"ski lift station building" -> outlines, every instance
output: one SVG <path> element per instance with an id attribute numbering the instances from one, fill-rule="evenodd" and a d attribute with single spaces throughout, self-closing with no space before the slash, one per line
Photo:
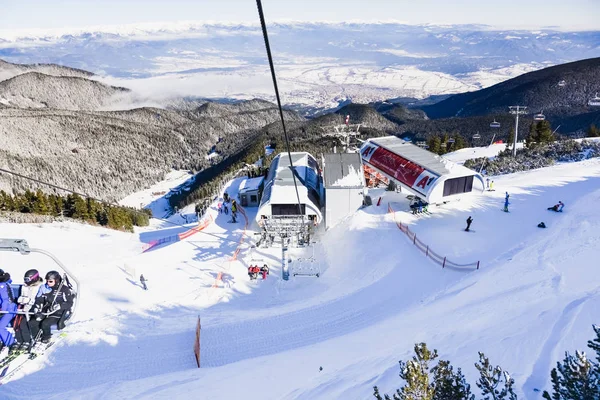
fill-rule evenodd
<path id="1" fill-rule="evenodd" d="M 394 136 L 367 139 L 360 148 L 361 163 L 373 168 L 395 182 L 396 184 L 431 204 L 442 203 L 455 198 L 459 195 L 477 190 L 485 191 L 485 184 L 482 176 L 476 172 Z"/>
<path id="2" fill-rule="evenodd" d="M 243 181 L 240 186 L 238 194 L 238 198 L 240 202 L 243 207 L 257 207 L 259 204 L 260 194 L 263 189 L 263 185 L 264 177 L 257 177 L 255 178 L 248 178 Z"/>
<path id="3" fill-rule="evenodd" d="M 264 185 L 262 196 L 256 218 L 260 225 L 261 219 L 268 219 L 275 217 L 298 216 L 298 198 L 296 193 L 292 171 L 287 153 L 280 153 L 272 160 Z M 322 197 L 322 179 L 317 161 L 313 156 L 306 152 L 292 152 L 291 154 L 301 206 L 301 215 L 305 215 L 318 224 L 322 221 L 321 205 Z"/>
<path id="4" fill-rule="evenodd" d="M 334 226 L 347 216 L 356 212 L 363 204 L 365 183 L 363 170 L 361 161 L 358 153 L 334 153 L 324 155 L 323 160 L 325 201 L 325 227 L 328 229 Z"/>

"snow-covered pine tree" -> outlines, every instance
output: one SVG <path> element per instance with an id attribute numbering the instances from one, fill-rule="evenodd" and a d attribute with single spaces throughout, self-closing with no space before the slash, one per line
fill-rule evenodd
<path id="1" fill-rule="evenodd" d="M 430 351 L 425 343 L 419 343 L 414 346 L 415 355 L 412 359 L 406 362 L 400 361 L 400 376 L 407 384 L 399 390 L 399 400 L 432 400 L 435 392 L 434 384 L 430 382 L 429 370 L 430 370 L 429 364 L 438 357 L 437 350 Z M 397 399 L 395 394 L 394 399 Z"/>
<path id="2" fill-rule="evenodd" d="M 557 367 L 552 370 L 551 377 L 553 388 L 552 395 L 544 390 L 543 397 L 548 400 L 569 400 L 573 399 L 584 400 L 598 400 L 600 397 L 600 388 L 598 380 L 594 373 L 594 367 L 591 362 L 587 359 L 585 352 L 576 351 L 575 355 L 570 355 L 567 351 L 562 363 L 558 362 Z"/>
<path id="3" fill-rule="evenodd" d="M 444 360 L 440 360 L 437 365 L 432 370 L 434 382 L 434 392 L 433 400 L 446 400 L 450 399 L 457 400 L 474 400 L 475 396 L 471 394 L 470 387 L 460 369 L 459 367 L 455 373 L 449 361 Z"/>
<path id="4" fill-rule="evenodd" d="M 401 399 L 401 395 L 399 390 L 397 389 L 396 393 L 391 398 L 388 394 L 384 394 L 384 397 L 382 397 L 377 386 L 374 386 L 374 392 L 373 394 L 376 400 L 399 400 Z"/>
<path id="5" fill-rule="evenodd" d="M 588 341 L 587 345 L 591 349 L 596 353 L 596 362 L 594 365 L 594 371 L 598 379 L 600 380 L 600 326 L 596 325 L 593 325 L 593 328 L 597 336 L 593 339 Z"/>
<path id="6" fill-rule="evenodd" d="M 483 400 L 517 400 L 517 397 L 513 390 L 514 381 L 507 372 L 502 370 L 500 366 L 493 367 L 484 353 L 479 352 L 479 363 L 475 363 L 475 366 L 480 373 L 480 378 L 476 384 L 482 390 Z"/>

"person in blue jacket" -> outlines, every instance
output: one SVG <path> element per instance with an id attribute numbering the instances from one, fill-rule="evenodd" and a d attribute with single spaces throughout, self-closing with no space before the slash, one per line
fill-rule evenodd
<path id="1" fill-rule="evenodd" d="M 4 313 L 0 314 L 0 338 L 2 347 L 12 345 L 14 341 L 14 337 L 7 329 L 17 310 L 17 305 L 10 284 L 12 281 L 9 273 L 5 272 L 0 268 L 0 311 L 4 311 Z"/>

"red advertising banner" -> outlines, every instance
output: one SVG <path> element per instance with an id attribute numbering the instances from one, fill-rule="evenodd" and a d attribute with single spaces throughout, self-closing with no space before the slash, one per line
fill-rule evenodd
<path id="1" fill-rule="evenodd" d="M 361 150 L 361 156 L 363 160 L 387 175 L 421 194 L 426 195 L 431 185 L 439 176 L 417 164 L 408 160 L 397 154 L 375 144 L 367 142 Z"/>

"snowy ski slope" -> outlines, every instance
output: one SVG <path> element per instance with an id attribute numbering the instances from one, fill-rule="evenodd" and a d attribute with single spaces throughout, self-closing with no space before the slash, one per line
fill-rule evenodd
<path id="1" fill-rule="evenodd" d="M 370 399 L 373 384 L 388 393 L 400 386 L 397 361 L 409 357 L 415 342 L 426 341 L 475 382 L 477 351 L 484 351 L 493 363 L 502 365 L 514 378 L 521 399 L 541 399 L 539 390 L 548 388 L 549 371 L 566 350 L 584 349 L 600 306 L 600 278 L 596 272 L 600 234 L 600 158 L 591 160 L 494 178 L 497 191 L 475 195 L 431 210 L 432 215 L 415 217 L 402 210 L 395 215 L 432 248 L 456 262 L 481 261 L 481 270 L 470 272 L 445 270 L 424 257 L 401 233 L 386 210 L 389 201 L 401 209 L 406 200 L 399 195 L 386 193 L 381 205 L 365 208 L 321 237 L 314 253 L 322 268 L 321 278 L 297 278 L 287 282 L 280 280 L 280 249 L 247 249 L 253 235 L 245 235 L 238 260 L 229 261 L 241 241 L 244 223 L 227 224 L 228 216 L 220 215 L 202 232 L 182 241 L 142 254 L 143 239 L 179 233 L 185 229 L 157 221 L 152 226 L 131 234 L 68 223 L 18 225 L 0 224 L 1 237 L 25 237 L 32 246 L 48 249 L 70 266 L 82 282 L 83 292 L 79 312 L 68 328 L 68 335 L 47 359 L 28 365 L 21 376 L 0 388 L 1 399 L 234 399 Z M 36 267 L 45 272 L 52 266 L 38 257 L 0 253 L 0 265 L 18 280 L 26 269 Z M 248 282 L 247 263 L 269 263 L 272 273 L 266 281 Z M 196 316 L 202 316 L 202 369 L 196 368 L 193 350 Z M 545 209 L 561 200 L 567 204 L 561 215 Z M 501 212 L 506 189 L 511 195 L 510 213 Z M 149 280 L 147 292 L 136 285 L 140 272 Z M 473 233 L 463 232 L 467 216 L 473 216 Z M 293 249 L 291 260 L 312 255 Z M 216 289 L 212 287 L 219 272 L 224 274 Z M 228 192 L 234 193 L 241 180 L 235 180 Z M 542 220 L 549 227 L 543 231 L 535 226 Z"/>

